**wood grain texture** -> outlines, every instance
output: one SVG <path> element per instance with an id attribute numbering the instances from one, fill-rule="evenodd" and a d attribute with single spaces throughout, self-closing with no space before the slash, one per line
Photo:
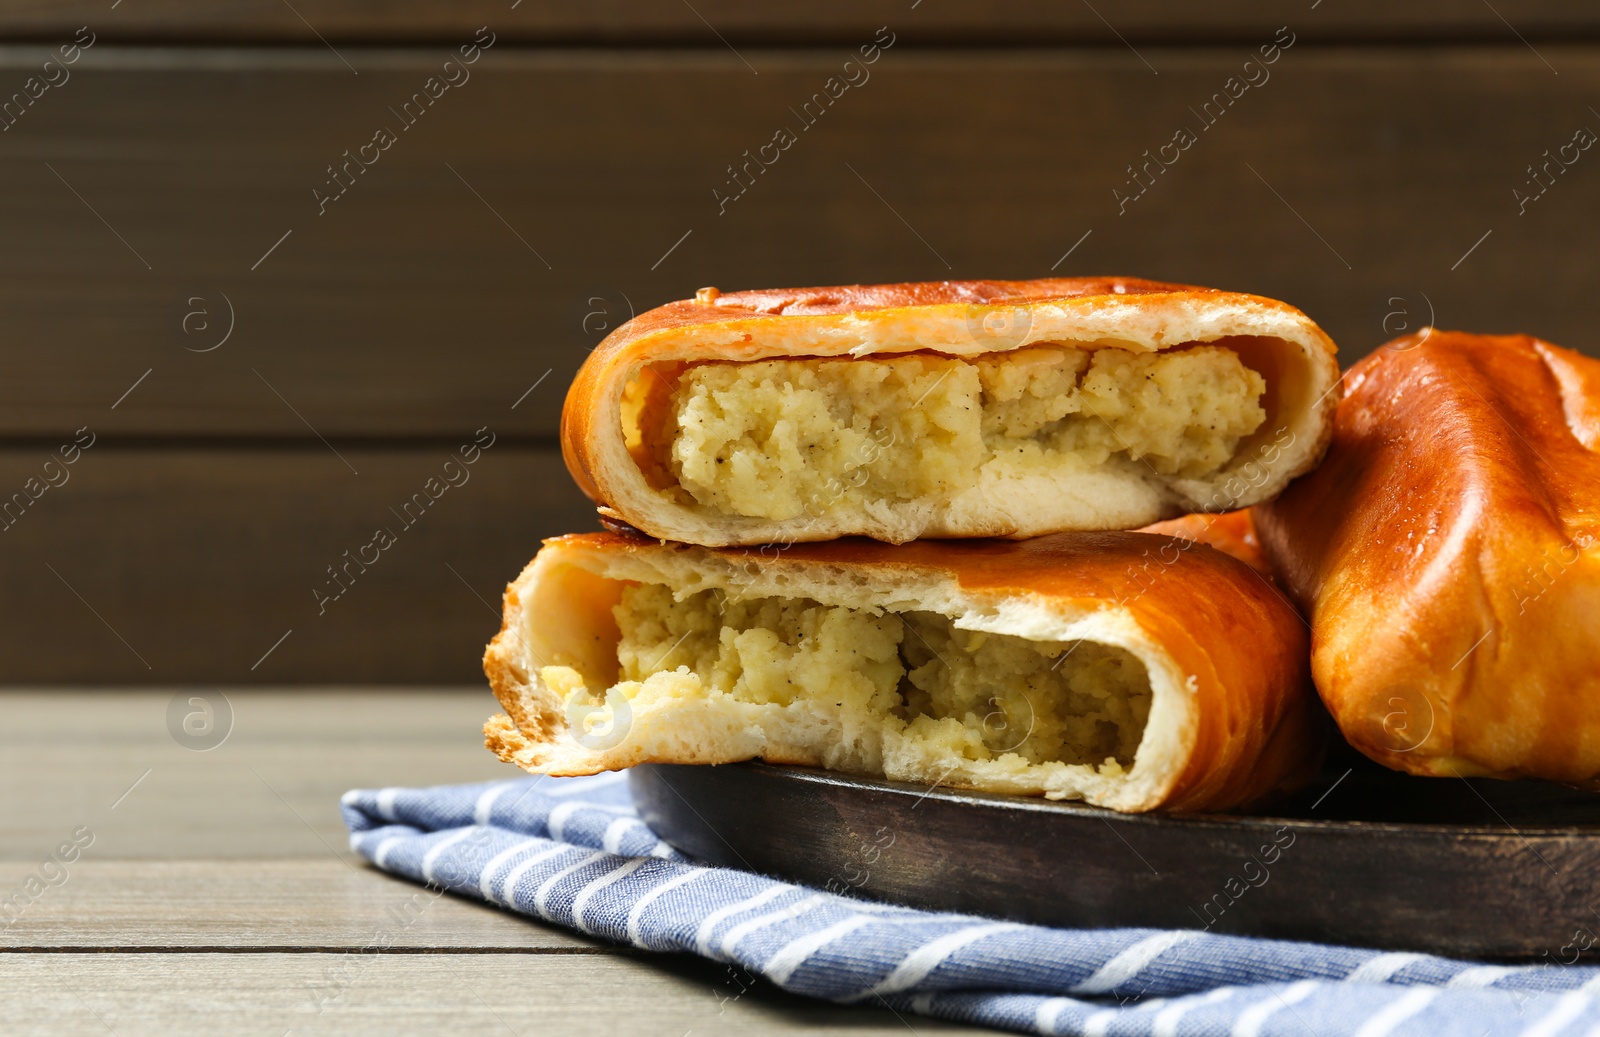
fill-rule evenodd
<path id="1" fill-rule="evenodd" d="M 1600 271 L 1586 231 L 1600 216 L 1600 161 L 1585 151 L 1522 216 L 1512 189 L 1529 190 L 1527 166 L 1600 121 L 1587 107 L 1600 92 L 1600 48 L 1550 44 L 1536 48 L 1315 48 L 1310 30 L 1208 129 L 1199 115 L 1254 47 L 935 51 L 893 47 L 808 130 L 797 113 L 841 67 L 845 51 L 756 50 L 733 52 L 493 49 L 389 148 L 321 216 L 312 190 L 329 190 L 327 166 L 400 119 L 393 113 L 441 66 L 445 50 L 365 50 L 349 55 L 359 77 L 329 50 L 94 48 L 6 134 L 0 168 L 0 336 L 1 434 L 43 436 L 96 418 L 105 431 L 145 436 L 313 436 L 447 436 L 498 415 L 505 434 L 552 436 L 564 385 L 597 338 L 624 316 L 713 283 L 725 287 L 1112 272 L 1253 291 L 1296 303 L 1330 331 L 1349 361 L 1431 314 L 1440 326 L 1536 333 L 1554 342 L 1590 349 L 1588 286 Z M 797 140 L 720 215 L 716 192 L 734 193 L 727 167 L 786 127 Z M 1129 168 L 1188 128 L 1197 140 L 1135 201 Z M 19 47 L 0 66 L 19 86 L 44 51 Z M 219 341 L 225 294 L 234 313 L 232 337 Z"/>
<path id="2" fill-rule="evenodd" d="M 360 863 L 350 868 L 332 859 L 264 860 L 95 861 L 91 846 L 84 857 L 67 867 L 68 878 L 35 901 L 16 921 L 0 930 L 0 953 L 101 949 L 149 951 L 156 948 L 246 951 L 409 951 L 439 949 L 604 953 L 604 949 L 567 932 L 463 898 L 433 892 Z"/>
<path id="3" fill-rule="evenodd" d="M 718 6 L 700 12 L 735 26 L 732 46 L 674 37 L 664 21 L 694 29 L 686 6 L 620 3 L 581 14 L 527 0 L 516 17 L 569 22 L 560 32 L 659 33 L 664 46 L 522 47 L 511 30 L 411 125 L 398 114 L 478 23 L 478 11 L 398 7 L 393 40 L 426 28 L 428 46 L 376 47 L 287 35 L 304 46 L 134 46 L 109 33 L 0 135 L 0 478 L 0 496 L 15 492 L 74 428 L 101 436 L 74 474 L 0 538 L 0 572 L 18 605 L 0 628 L 0 681 L 473 681 L 496 595 L 546 535 L 593 527 L 551 448 L 565 384 L 600 336 L 628 315 L 710 284 L 732 287 L 1116 272 L 1242 289 L 1294 302 L 1327 328 L 1347 362 L 1422 322 L 1489 332 L 1523 331 L 1592 352 L 1590 288 L 1600 269 L 1588 232 L 1600 217 L 1600 159 L 1585 149 L 1533 186 L 1531 169 L 1584 129 L 1600 131 L 1600 46 L 1550 42 L 1537 29 L 1592 16 L 1558 0 L 1508 12 L 1530 43 L 1440 47 L 1324 45 L 1381 5 L 1324 3 L 1291 16 L 1240 4 L 1260 17 L 1215 46 L 1119 45 L 984 47 L 970 16 L 927 2 L 897 18 L 854 7 L 826 48 L 772 47 L 794 9 Z M 317 615 L 311 589 L 463 434 L 486 424 L 506 438 L 475 483 L 455 492 L 326 615 Z M 303 32 L 288 5 L 256 2 L 209 22 L 184 5 L 118 5 L 134 40 L 234 24 L 240 40 Z M 913 27 L 831 106 L 819 100 L 854 44 L 927 15 L 967 49 L 919 49 Z M 328 167 L 387 127 L 396 140 L 320 214 L 314 190 L 332 194 Z M 1226 105 L 1226 84 L 1285 19 L 1296 36 L 1261 83 Z M 0 100 L 23 88 L 50 52 L 40 45 L 0 47 Z M 1027 43 L 1061 41 L 1028 17 L 1094 28 L 1083 4 L 1018 8 Z M 355 6 L 336 4 L 300 12 L 366 40 L 383 39 Z M 783 130 L 794 143 L 737 189 L 729 169 Z M 1162 33 L 1184 23 L 1169 7 L 1132 5 L 1114 19 Z M 1195 138 L 1169 165 L 1134 174 L 1184 129 Z M 1444 6 L 1388 7 L 1387 24 L 1444 15 Z M 1492 10 L 1455 5 L 1483 39 Z M 72 9 L 32 4 L 5 16 L 65 17 Z"/>
<path id="4" fill-rule="evenodd" d="M 1120 815 L 1092 807 L 852 777 L 813 769 L 745 764 L 717 767 L 647 765 L 629 773 L 640 815 L 662 836 L 701 860 L 912 906 L 1068 928 L 1197 929 L 1244 936 L 1380 948 L 1478 959 L 1537 960 L 1589 911 L 1590 890 L 1571 876 L 1592 874 L 1600 861 L 1600 798 L 1550 785 L 1411 778 L 1365 762 L 1325 772 L 1316 785 L 1263 815 Z"/>
<path id="5" fill-rule="evenodd" d="M 431 900 L 419 886 L 383 875 L 347 853 L 337 798 L 347 787 L 467 781 L 512 773 L 483 750 L 477 728 L 493 701 L 484 692 L 322 689 L 284 693 L 231 687 L 181 690 L 230 698 L 236 716 L 231 734 L 219 747 L 200 753 L 179 746 L 166 728 L 167 691 L 0 692 L 0 804 L 0 876 L 18 885 L 49 849 L 82 825 L 95 834 L 60 885 L 51 887 L 0 933 L 0 981 L 6 993 L 5 1033 L 105 1034 L 271 1033 L 656 1033 L 809 1033 L 842 1028 L 868 1035 L 903 1033 L 908 1025 L 884 1010 L 842 1008 L 792 997 L 711 962 L 631 952 L 450 895 Z M 917 1033 L 957 1030 L 919 1017 Z"/>
<path id="6" fill-rule="evenodd" d="M 499 593 L 535 552 L 542 537 L 595 526 L 593 508 L 573 487 L 555 451 L 496 443 L 469 466 L 445 467 L 459 446 L 474 441 L 471 429 L 428 449 L 377 446 L 289 449 L 124 449 L 99 441 L 70 466 L 45 467 L 55 449 L 0 450 L 0 484 L 12 509 L 0 518 L 0 576 L 12 604 L 0 633 L 0 682 L 277 682 L 292 680 L 472 683 L 481 680 L 480 652 L 499 626 Z M 68 477 L 22 510 L 9 493 L 29 494 L 28 478 Z M 386 550 L 372 546 L 381 529 L 395 538 Z"/>
<path id="7" fill-rule="evenodd" d="M 1472 38 L 1517 42 L 1513 29 L 1487 7 L 1440 0 L 1418 0 L 1402 5 L 1360 0 L 1322 7 L 1309 0 L 1292 8 L 1259 0 L 1223 0 L 1200 7 L 1171 0 L 1124 0 L 1098 14 L 1083 5 L 1024 0 L 1006 4 L 914 4 L 901 0 L 741 3 L 736 0 L 702 0 L 691 7 L 640 0 L 606 0 L 578 5 L 551 0 L 525 0 L 515 5 L 472 0 L 446 5 L 407 0 L 377 7 L 354 0 L 302 0 L 291 9 L 267 0 L 249 0 L 224 6 L 196 0 L 156 0 L 111 11 L 88 0 L 10 3 L 0 18 L 0 33 L 13 38 L 67 33 L 87 21 L 113 39 L 199 41 L 252 39 L 315 44 L 317 34 L 334 41 L 447 39 L 487 22 L 508 37 L 525 42 L 716 46 L 718 35 L 734 43 L 842 43 L 883 23 L 904 24 L 909 37 L 924 42 L 974 44 L 1091 42 L 1122 46 L 1118 36 L 1135 41 L 1190 41 L 1224 39 L 1312 12 L 1334 38 L 1430 40 Z M 1504 7 L 1506 18 L 1526 37 L 1538 39 L 1596 29 L 1600 20 L 1592 6 L 1577 0 L 1526 0 Z"/>
<path id="8" fill-rule="evenodd" d="M 389 1037 L 396 1033 L 459 1034 L 555 1034 L 602 1037 L 617 1034 L 801 1034 L 846 1031 L 866 1037 L 892 1037 L 908 1033 L 994 1033 L 917 1017 L 908 1024 L 886 1009 L 846 1008 L 790 996 L 762 987 L 734 1000 L 723 965 L 652 957 L 645 961 L 619 956 L 496 954 L 93 954 L 0 955 L 0 982 L 7 991 L 8 1032 L 105 1037 L 108 1028 L 119 1037 L 222 1032 L 371 1035 Z"/>
<path id="9" fill-rule="evenodd" d="M 350 788 L 427 785 L 513 778 L 522 772 L 499 762 L 483 747 L 482 723 L 499 708 L 482 685 L 460 689 L 316 688 L 282 690 L 197 686 L 137 690 L 122 688 L 0 693 L 6 723 L 0 727 L 0 861 L 38 862 L 79 826 L 87 826 L 96 839 L 82 854 L 85 861 L 191 859 L 307 859 L 360 868 L 339 811 L 339 797 Z M 178 719 L 209 707 L 224 741 L 204 752 L 180 744 L 168 715 L 176 698 Z M 19 883 L 26 869 L 12 869 Z"/>

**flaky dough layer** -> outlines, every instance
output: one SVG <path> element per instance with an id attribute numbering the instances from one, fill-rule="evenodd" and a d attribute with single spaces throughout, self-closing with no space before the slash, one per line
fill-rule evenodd
<path id="1" fill-rule="evenodd" d="M 1303 313 L 1281 302 L 1249 295 L 1124 278 L 1078 278 L 1012 282 L 976 281 L 719 293 L 714 289 L 642 314 L 607 337 L 582 366 L 567 396 L 562 419 L 563 456 L 578 485 L 611 516 L 655 537 L 711 546 L 824 540 L 860 534 L 895 544 L 922 537 L 1034 536 L 1069 529 L 1129 529 L 1192 511 L 1226 511 L 1268 499 L 1317 462 L 1327 442 L 1338 383 L 1336 348 Z M 711 361 L 745 362 L 774 358 L 866 358 L 924 351 L 960 359 L 991 355 L 1046 343 L 1090 351 L 1111 348 L 1146 354 L 1210 343 L 1227 346 L 1266 380 L 1265 422 L 1238 445 L 1230 463 L 1200 478 L 1162 478 L 1138 463 L 1089 473 L 1065 470 L 1004 477 L 950 494 L 932 494 L 780 519 L 721 513 L 655 488 L 624 440 L 624 390 L 653 366 Z"/>
<path id="2" fill-rule="evenodd" d="M 504 625 L 485 653 L 485 672 L 506 713 L 486 725 L 486 744 L 502 758 L 535 773 L 577 776 L 649 762 L 715 764 L 755 758 L 865 773 L 981 790 L 1079 799 L 1120 810 L 1225 810 L 1290 792 L 1315 773 L 1323 747 L 1322 713 L 1309 689 L 1304 623 L 1259 573 L 1203 545 L 1145 533 L 1066 533 L 1028 541 L 919 542 L 897 547 L 856 539 L 777 550 L 704 549 L 609 532 L 553 538 L 506 592 Z M 933 752 L 885 765 L 881 747 L 849 745 L 828 701 L 786 705 L 660 696 L 613 703 L 627 715 L 612 737 L 598 743 L 575 730 L 571 688 L 553 689 L 540 676 L 546 666 L 580 674 L 585 697 L 602 696 L 617 682 L 619 631 L 612 611 L 627 581 L 662 584 L 684 593 L 714 589 L 735 598 L 787 597 L 852 608 L 931 612 L 955 618 L 956 628 L 1051 642 L 1089 641 L 1132 653 L 1149 673 L 1151 708 L 1131 767 L 1028 766 L 1014 754 L 986 760 Z"/>

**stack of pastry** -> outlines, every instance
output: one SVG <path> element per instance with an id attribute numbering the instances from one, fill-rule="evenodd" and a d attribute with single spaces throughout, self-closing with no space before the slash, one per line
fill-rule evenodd
<path id="1" fill-rule="evenodd" d="M 1429 436 L 1447 436 L 1476 463 L 1455 483 L 1438 470 L 1434 497 L 1477 492 L 1483 506 L 1544 510 L 1551 544 L 1570 533 L 1571 503 L 1494 487 L 1526 474 L 1535 456 L 1479 461 L 1492 405 L 1404 435 L 1382 425 L 1384 410 L 1417 419 L 1394 385 L 1355 389 L 1341 406 L 1335 345 L 1298 309 L 1255 296 L 1119 278 L 891 285 L 699 295 L 646 313 L 618 329 L 588 358 L 569 391 L 561 425 L 565 461 L 609 531 L 552 538 L 506 592 L 504 624 L 484 660 L 504 714 L 485 726 L 489 747 L 533 773 L 576 776 L 648 762 L 713 764 L 758 759 L 943 786 L 1086 801 L 1124 811 L 1240 809 L 1293 791 L 1317 770 L 1327 724 L 1318 689 L 1347 734 L 1386 707 L 1383 673 L 1400 673 L 1412 699 L 1445 716 L 1470 699 L 1475 724 L 1501 714 L 1472 689 L 1503 674 L 1475 664 L 1441 684 L 1425 679 L 1460 637 L 1429 639 L 1465 609 L 1500 617 L 1493 567 L 1451 575 L 1451 567 L 1525 538 L 1471 534 L 1494 523 L 1479 512 L 1450 524 L 1382 479 L 1413 488 Z M 1526 752 L 1552 753 L 1558 734 L 1464 741 L 1441 721 L 1400 753 L 1409 768 L 1434 759 L 1462 773 L 1531 774 Z M 1591 455 L 1600 407 L 1582 410 L 1588 375 L 1572 357 L 1556 395 L 1592 431 L 1580 449 L 1564 441 L 1542 410 L 1552 456 Z M 1595 773 L 1600 730 L 1566 730 L 1565 781 Z M 1288 596 L 1267 572 L 1247 508 L 1271 502 L 1320 462 L 1332 436 L 1335 456 L 1263 513 L 1263 543 Z M 1421 373 L 1389 373 L 1459 409 L 1471 402 Z M 1541 607 L 1567 610 L 1596 584 L 1574 578 Z M 1401 519 L 1450 539 L 1429 550 L 1403 538 Z M 1409 365 L 1456 347 L 1438 336 L 1393 361 Z M 1383 760 L 1385 720 L 1376 743 L 1350 740 Z M 1517 347 L 1547 364 L 1552 346 Z M 1550 402 L 1514 393 L 1530 414 Z"/>

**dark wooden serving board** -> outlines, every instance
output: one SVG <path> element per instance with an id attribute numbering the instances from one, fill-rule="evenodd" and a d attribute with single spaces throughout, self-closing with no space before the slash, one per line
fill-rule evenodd
<path id="1" fill-rule="evenodd" d="M 670 843 L 701 860 L 876 899 L 1064 927 L 1147 926 L 1331 942 L 1483 958 L 1570 961 L 1600 939 L 1600 797 L 1539 783 L 1415 778 L 1394 774 L 1355 758 L 1341 758 L 1316 784 L 1267 816 L 1123 814 L 1077 804 L 959 791 L 753 763 L 711 767 L 651 765 L 632 770 L 632 794 L 645 820 Z"/>

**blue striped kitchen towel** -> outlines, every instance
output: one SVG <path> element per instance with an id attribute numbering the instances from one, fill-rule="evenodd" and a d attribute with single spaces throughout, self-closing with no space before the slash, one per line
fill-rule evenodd
<path id="1" fill-rule="evenodd" d="M 843 1003 L 879 1003 L 903 1011 L 1026 1033 L 1146 1035 L 1209 1034 L 1385 1037 L 1404 1034 L 1543 1037 L 1600 1036 L 1600 968 L 1552 963 L 1522 967 L 1477 964 L 1421 955 L 1180 931 L 1055 929 L 903 908 L 840 896 L 736 870 L 698 866 L 658 839 L 637 817 L 621 773 L 588 778 L 519 780 L 430 788 L 351 791 L 341 800 L 353 848 L 381 869 L 600 938 L 655 951 L 688 952 L 743 968 L 793 992 Z"/>

